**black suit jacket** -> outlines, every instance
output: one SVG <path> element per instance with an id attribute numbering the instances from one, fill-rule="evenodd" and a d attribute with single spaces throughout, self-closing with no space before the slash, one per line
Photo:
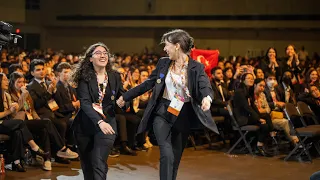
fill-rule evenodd
<path id="1" fill-rule="evenodd" d="M 101 131 L 97 123 L 99 120 L 103 120 L 111 125 L 116 132 L 115 109 L 119 107 L 116 105 L 116 101 L 124 92 L 120 76 L 117 72 L 112 71 L 108 72 L 108 83 L 107 88 L 110 88 L 112 93 L 109 95 L 106 94 L 102 102 L 103 110 L 104 114 L 106 117 L 105 119 L 96 112 L 92 107 L 92 103 L 97 103 L 99 99 L 97 77 L 93 76 L 89 82 L 82 80 L 79 81 L 77 89 L 77 94 L 80 101 L 80 109 L 77 114 L 74 120 L 72 127 L 75 131 L 89 135 L 93 135 Z"/>
<path id="2" fill-rule="evenodd" d="M 274 104 L 270 89 L 268 88 L 270 87 L 266 86 L 264 92 L 266 96 L 266 98 L 268 102 L 270 109 L 273 110 L 276 108 L 275 104 Z M 274 89 L 276 96 L 277 101 L 279 101 L 283 102 L 281 96 L 278 86 L 277 85 Z"/>
<path id="3" fill-rule="evenodd" d="M 54 118 L 53 112 L 52 111 L 48 105 L 48 101 L 52 99 L 53 99 L 55 94 L 51 94 L 45 89 L 34 79 L 27 85 L 27 89 L 29 92 L 30 96 L 31 96 L 34 103 L 34 107 L 36 111 L 39 115 L 40 117 L 53 118 Z M 50 83 L 46 82 L 47 87 L 50 85 L 48 84 Z"/>
<path id="4" fill-rule="evenodd" d="M 168 57 L 160 58 L 155 70 L 151 74 L 147 80 L 138 86 L 130 90 L 123 94 L 124 101 L 129 101 L 138 96 L 143 94 L 153 88 L 153 92 L 142 119 L 138 129 L 138 134 L 143 132 L 147 130 L 149 126 L 148 126 L 152 120 L 149 121 L 154 110 L 154 109 L 158 103 L 158 99 L 161 99 L 165 85 L 165 79 L 172 61 Z M 208 78 L 204 71 L 204 66 L 190 58 L 190 59 L 187 71 L 188 79 L 188 86 L 190 93 L 192 106 L 196 114 L 198 119 L 207 127 L 218 134 L 217 126 L 212 118 L 210 111 L 203 112 L 200 107 L 203 98 L 209 95 L 213 100 L 213 94 L 211 86 Z"/>
<path id="5" fill-rule="evenodd" d="M 229 92 L 226 87 L 226 84 L 224 83 L 221 84 L 222 88 L 222 90 L 225 100 L 225 102 L 223 102 L 223 99 L 219 89 L 217 86 L 216 82 L 213 80 L 211 83 L 212 88 L 213 90 L 213 94 L 215 95 L 211 105 L 211 110 L 213 117 L 215 114 L 213 113 L 217 113 L 219 108 L 223 108 L 226 107 L 227 102 L 230 98 L 231 94 Z"/>
<path id="6" fill-rule="evenodd" d="M 68 92 L 64 85 L 61 81 L 58 81 L 57 85 L 56 86 L 57 90 L 55 94 L 54 98 L 57 103 L 59 107 L 58 112 L 65 116 L 70 116 L 76 110 L 73 105 L 72 103 L 73 96 L 77 97 L 77 95 L 75 89 L 69 85 L 68 86 L 70 93 L 70 95 L 69 94 L 68 96 Z M 70 96 L 71 96 L 72 99 L 70 99 Z"/>
<path id="7" fill-rule="evenodd" d="M 282 83 L 281 82 L 278 86 L 278 89 L 280 96 L 282 102 L 286 102 L 285 99 L 285 89 Z M 296 99 L 295 94 L 292 87 L 293 86 L 289 86 L 291 87 L 289 92 L 290 92 L 289 104 L 290 103 L 296 104 Z"/>
<path id="8" fill-rule="evenodd" d="M 248 123 L 248 118 L 250 115 L 253 120 L 254 118 L 257 122 L 260 118 L 259 112 L 254 103 L 253 99 L 249 97 L 247 90 L 243 88 L 241 88 L 236 90 L 233 99 L 233 111 L 239 126 L 247 125 Z M 250 103 L 249 105 L 248 98 L 250 99 Z"/>

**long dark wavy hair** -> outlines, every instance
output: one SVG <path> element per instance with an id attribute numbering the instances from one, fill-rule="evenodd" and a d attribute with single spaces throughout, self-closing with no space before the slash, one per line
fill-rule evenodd
<path id="1" fill-rule="evenodd" d="M 92 56 L 93 51 L 98 47 L 104 47 L 108 54 L 108 63 L 106 67 L 106 70 L 107 72 L 112 70 L 111 67 L 109 60 L 110 60 L 110 53 L 109 48 L 103 43 L 99 42 L 90 46 L 86 51 L 84 56 L 80 58 L 80 62 L 77 64 L 73 70 L 71 77 L 71 83 L 75 86 L 77 86 L 79 81 L 82 80 L 86 81 L 87 82 L 91 80 L 95 75 L 95 73 L 92 62 L 90 62 L 90 59 Z"/>
<path id="2" fill-rule="evenodd" d="M 18 92 L 17 91 L 15 87 L 15 83 L 18 79 L 23 78 L 24 78 L 24 75 L 21 73 L 17 72 L 13 72 L 10 76 L 9 83 L 9 93 L 12 94 L 17 95 Z"/>

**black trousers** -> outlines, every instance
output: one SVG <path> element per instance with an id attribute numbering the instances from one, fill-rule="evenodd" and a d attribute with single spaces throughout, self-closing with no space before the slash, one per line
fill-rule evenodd
<path id="1" fill-rule="evenodd" d="M 177 176 L 178 169 L 183 152 L 185 146 L 187 142 L 189 133 L 190 125 L 190 120 L 195 120 L 193 115 L 194 113 L 191 103 L 185 103 L 178 117 L 175 116 L 168 112 L 167 109 L 170 101 L 162 99 L 158 105 L 155 110 L 153 124 L 153 130 L 158 144 L 160 149 L 160 180 L 175 180 Z"/>
<path id="2" fill-rule="evenodd" d="M 260 118 L 265 120 L 266 122 L 266 124 L 262 124 L 258 121 L 261 119 L 256 119 L 251 116 L 248 117 L 248 125 L 257 125 L 261 128 L 258 131 L 258 141 L 260 142 L 264 142 L 266 138 L 271 131 L 273 131 L 273 126 L 271 118 L 269 114 L 260 114 Z"/>
<path id="3" fill-rule="evenodd" d="M 100 131 L 94 135 L 90 135 L 83 133 L 86 132 L 77 126 L 74 133 L 77 146 L 78 146 L 78 151 L 80 156 L 81 166 L 84 176 L 84 180 L 106 180 L 108 170 L 108 166 L 106 162 L 115 140 L 116 135 L 105 135 Z M 110 124 L 116 131 L 116 123 L 114 118 Z"/>
<path id="4" fill-rule="evenodd" d="M 45 152 L 55 152 L 61 149 L 65 145 L 63 139 L 62 139 L 53 123 L 48 119 L 43 119 L 45 120 L 28 120 L 27 119 L 26 124 L 28 128 L 32 134 L 38 137 L 34 139 L 39 139 L 39 143 L 43 148 Z M 53 148 L 51 150 L 51 143 Z"/>
<path id="5" fill-rule="evenodd" d="M 141 120 L 137 115 L 129 113 L 125 113 L 123 114 L 116 114 L 116 119 L 118 126 L 119 137 L 121 142 L 127 142 L 129 147 L 132 148 L 134 145 L 136 138 L 135 134 Z"/>
<path id="6" fill-rule="evenodd" d="M 25 122 L 21 120 L 15 120 L 11 119 L 13 120 L 4 120 L 0 126 L 0 133 L 9 135 L 10 137 L 11 145 L 12 159 L 14 160 L 23 159 L 25 154 L 25 150 L 24 145 L 28 143 L 29 141 L 33 140 L 33 136 L 32 135 L 27 127 Z"/>
<path id="7" fill-rule="evenodd" d="M 48 110 L 44 113 L 38 113 L 41 119 L 50 119 L 55 126 L 57 130 L 63 141 L 63 144 L 66 144 L 66 134 L 68 127 L 68 118 L 60 118 L 56 117 L 54 113 L 53 112 Z"/>

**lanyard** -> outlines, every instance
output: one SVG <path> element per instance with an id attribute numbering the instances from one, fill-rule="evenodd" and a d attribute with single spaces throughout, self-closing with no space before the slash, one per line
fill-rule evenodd
<path id="1" fill-rule="evenodd" d="M 260 111 L 261 107 L 260 95 L 255 95 L 255 101 L 258 109 L 259 109 Z"/>
<path id="2" fill-rule="evenodd" d="M 183 64 L 180 76 L 181 78 L 181 88 L 178 88 L 178 86 L 175 79 L 174 79 L 172 74 L 173 66 L 175 64 L 171 64 L 169 74 L 170 72 L 170 76 L 173 84 L 176 90 L 175 97 L 179 98 L 180 100 L 184 102 L 185 100 L 185 98 L 181 96 L 179 96 L 177 90 L 180 89 L 184 90 L 184 91 L 187 96 L 187 97 L 191 97 L 190 94 L 188 87 L 186 85 L 186 71 L 189 59 L 188 60 L 188 56 L 187 58 L 184 64 Z"/>
<path id="3" fill-rule="evenodd" d="M 98 91 L 99 97 L 99 104 L 102 104 L 103 99 L 105 94 L 105 92 L 108 82 L 108 76 L 106 72 L 105 76 L 105 80 L 104 78 L 102 89 L 101 88 L 99 84 L 98 79 L 97 80 L 98 84 L 98 88 L 99 92 Z"/>

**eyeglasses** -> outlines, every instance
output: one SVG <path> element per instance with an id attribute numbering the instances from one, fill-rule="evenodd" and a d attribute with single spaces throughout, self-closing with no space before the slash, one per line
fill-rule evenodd
<path id="1" fill-rule="evenodd" d="M 98 56 L 96 57 L 101 57 L 103 53 L 104 56 L 108 56 L 108 53 L 106 52 L 97 51 L 92 54 Z"/>

